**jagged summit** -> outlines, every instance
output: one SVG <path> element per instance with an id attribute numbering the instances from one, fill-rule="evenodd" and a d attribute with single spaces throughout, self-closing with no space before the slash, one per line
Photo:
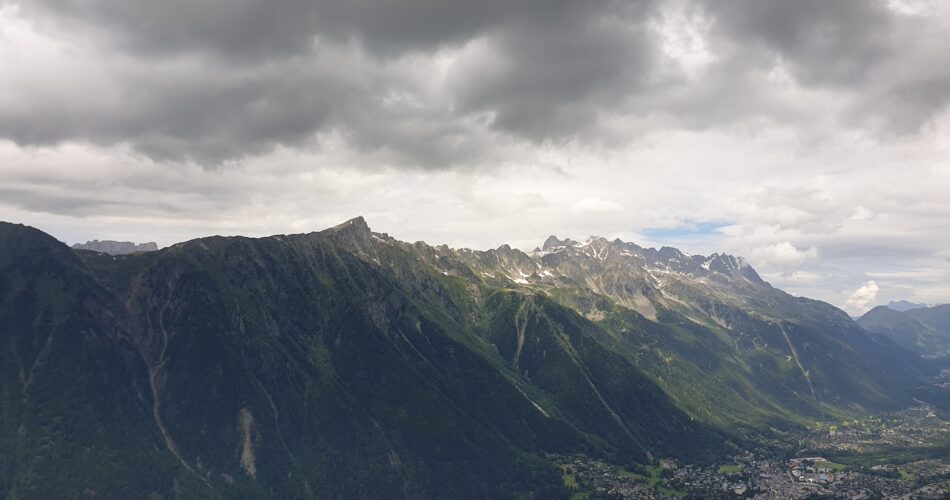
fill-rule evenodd
<path id="1" fill-rule="evenodd" d="M 668 300 L 681 301 L 670 289 L 681 289 L 682 285 L 673 286 L 673 281 L 681 280 L 694 286 L 697 281 L 705 281 L 723 286 L 769 286 L 744 259 L 727 254 L 691 255 L 673 247 L 647 248 L 617 238 L 612 240 L 593 235 L 582 241 L 550 235 L 539 248 L 527 253 L 506 243 L 485 251 L 451 248 L 446 245 L 430 246 L 424 242 L 404 243 L 383 234 L 373 233 L 363 216 L 358 216 L 318 233 L 341 243 L 380 266 L 379 244 L 402 246 L 414 252 L 420 252 L 444 274 L 469 275 L 473 272 L 482 279 L 499 279 L 518 286 L 561 286 L 565 281 L 582 283 L 593 292 L 618 300 L 649 318 L 655 317 L 656 305 Z"/>
<path id="2" fill-rule="evenodd" d="M 555 235 L 551 235 L 546 239 L 541 248 L 542 251 L 551 251 L 556 249 L 560 247 L 565 247 L 570 246 L 576 243 L 576 242 L 570 239 L 566 239 L 562 240 L 558 239 Z"/>
<path id="3" fill-rule="evenodd" d="M 364 217 L 360 215 L 355 217 L 337 225 L 327 229 L 323 232 L 353 231 L 369 233 L 371 234 L 372 232 Z"/>
<path id="4" fill-rule="evenodd" d="M 691 259 L 703 263 L 705 267 L 713 264 L 718 270 L 727 271 L 751 267 L 743 258 L 726 254 L 714 253 L 708 256 L 688 254 L 674 247 L 662 246 L 658 249 L 642 247 L 632 242 L 627 242 L 617 238 L 610 240 L 602 236 L 592 235 L 580 242 L 567 238 L 562 240 L 555 235 L 551 235 L 547 238 L 539 249 L 535 250 L 535 253 L 544 252 L 552 252 L 569 248 L 583 248 L 593 244 L 598 246 L 609 245 L 627 252 L 653 256 L 663 259 Z"/>
<path id="5" fill-rule="evenodd" d="M 764 283 L 756 272 L 743 258 L 721 253 L 714 253 L 708 256 L 698 255 L 691 255 L 673 247 L 663 246 L 658 249 L 652 248 L 644 248 L 632 242 L 626 242 L 618 238 L 610 240 L 600 236 L 590 236 L 581 243 L 567 238 L 563 240 L 552 234 L 546 239 L 541 247 L 531 253 L 537 257 L 543 257 L 548 254 L 563 252 L 572 252 L 603 260 L 613 256 L 638 258 L 642 260 L 644 268 L 657 268 L 699 276 L 711 273 L 717 273 L 725 276 L 743 278 L 751 282 Z"/>
<path id="6" fill-rule="evenodd" d="M 445 245 L 431 246 L 423 242 L 409 243 L 401 242 L 383 234 L 372 233 L 361 216 L 319 233 L 340 242 L 375 266 L 385 266 L 390 247 L 398 247 L 420 257 L 441 274 L 461 277 L 529 292 L 575 289 L 572 293 L 593 294 L 638 312 L 648 319 L 656 321 L 659 310 L 686 305 L 703 309 L 704 305 L 694 305 L 697 296 L 722 295 L 737 304 L 746 302 L 744 295 L 755 289 L 772 289 L 742 258 L 716 253 L 709 256 L 691 255 L 671 247 L 645 248 L 633 243 L 593 235 L 581 242 L 552 235 L 545 240 L 541 248 L 528 253 L 506 244 L 488 250 L 455 249 Z M 583 314 L 594 317 L 601 313 L 597 306 L 586 302 L 580 309 Z"/>
<path id="7" fill-rule="evenodd" d="M 361 254 L 368 254 L 372 253 L 374 234 L 365 220 L 363 216 L 358 216 L 323 231 L 317 234 L 327 236 Z"/>

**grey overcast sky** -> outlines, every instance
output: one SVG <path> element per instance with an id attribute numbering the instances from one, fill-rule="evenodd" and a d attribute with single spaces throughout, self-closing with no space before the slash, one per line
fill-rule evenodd
<path id="1" fill-rule="evenodd" d="M 0 219 L 36 226 L 69 243 L 99 238 L 170 243 L 209 234 L 261 235 L 319 230 L 362 213 L 373 228 L 402 239 L 480 248 L 508 243 L 530 250 L 550 234 L 577 238 L 596 234 L 701 253 L 724 251 L 744 256 L 773 284 L 796 294 L 819 298 L 856 313 L 895 298 L 935 304 L 950 301 L 950 2 L 939 0 L 675 0 L 671 1 L 451 0 L 0 0 Z"/>

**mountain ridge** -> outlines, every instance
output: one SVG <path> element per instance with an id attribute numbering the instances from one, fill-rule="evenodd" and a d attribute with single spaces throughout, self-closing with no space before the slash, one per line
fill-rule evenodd
<path id="1" fill-rule="evenodd" d="M 485 251 L 403 242 L 372 230 L 361 216 L 322 231 L 258 238 L 213 236 L 182 242 L 154 252 L 115 256 L 71 249 L 37 229 L 0 223 L 0 401 L 10 426 L 0 426 L 0 447 L 19 450 L 0 470 L 0 495 L 36 499 L 87 490 L 106 496 L 177 496 L 185 498 L 329 498 L 416 497 L 498 498 L 564 492 L 548 453 L 581 453 L 632 466 L 665 457 L 697 462 L 723 455 L 750 434 L 827 419 L 900 408 L 912 402 L 912 389 L 932 370 L 928 364 L 886 339 L 870 336 L 834 306 L 785 294 L 762 281 L 752 268 L 732 256 L 690 256 L 671 248 L 643 249 L 632 243 L 594 238 L 531 254 L 504 245 Z"/>
<path id="2" fill-rule="evenodd" d="M 883 358 L 895 346 L 884 339 L 867 337 L 845 312 L 831 305 L 809 299 L 793 297 L 772 287 L 740 258 L 716 253 L 709 256 L 692 256 L 670 247 L 645 249 L 635 244 L 593 236 L 582 242 L 550 236 L 545 242 L 547 250 L 524 252 L 504 244 L 490 250 L 452 249 L 445 245 L 431 246 L 423 242 L 405 243 L 380 233 L 372 233 L 363 219 L 359 227 L 377 243 L 397 246 L 416 254 L 443 275 L 478 281 L 485 284 L 548 293 L 558 302 L 603 325 L 612 324 L 607 310 L 619 306 L 654 322 L 664 312 L 692 321 L 707 322 L 712 330 L 732 329 L 739 322 L 747 327 L 770 330 L 762 344 L 778 344 L 791 363 L 798 355 L 793 342 L 783 330 L 781 315 L 776 316 L 775 309 L 800 315 L 810 323 L 805 329 L 817 333 L 824 325 L 833 324 L 847 332 L 844 336 L 858 339 Z M 824 415 L 821 382 L 816 393 L 811 380 L 802 380 L 802 390 L 815 394 L 812 404 L 816 416 Z M 860 377 L 881 378 L 869 363 L 860 369 L 862 375 L 852 374 L 855 386 L 861 385 Z M 737 339 L 727 339 L 738 348 L 748 339 L 739 331 Z M 910 366 L 918 363 L 902 349 L 898 351 Z M 364 248 L 357 251 L 378 264 L 378 255 L 372 255 Z M 852 346 L 838 343 L 841 354 L 845 356 Z M 839 370 L 831 359 L 825 359 L 828 370 Z M 743 383 L 756 384 L 755 377 L 749 374 Z M 716 402 L 711 398 L 702 404 L 712 405 Z M 646 343 L 663 341 L 655 337 Z M 803 375 L 810 371 L 798 366 Z M 662 383 L 657 372 L 653 379 Z M 859 406 L 872 403 L 864 400 Z M 794 324 L 786 328 L 802 327 Z"/>

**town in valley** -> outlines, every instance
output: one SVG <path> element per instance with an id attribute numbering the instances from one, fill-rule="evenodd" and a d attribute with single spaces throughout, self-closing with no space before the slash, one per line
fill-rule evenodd
<path id="1" fill-rule="evenodd" d="M 560 465 L 565 486 L 572 490 L 572 499 L 693 498 L 750 498 L 769 499 L 814 498 L 874 499 L 881 498 L 930 499 L 950 498 L 950 418 L 931 406 L 925 404 L 902 411 L 835 423 L 818 423 L 806 431 L 749 439 L 757 444 L 730 456 L 726 462 L 701 465 L 683 464 L 672 458 L 660 458 L 655 464 L 620 466 L 581 455 L 552 457 Z"/>

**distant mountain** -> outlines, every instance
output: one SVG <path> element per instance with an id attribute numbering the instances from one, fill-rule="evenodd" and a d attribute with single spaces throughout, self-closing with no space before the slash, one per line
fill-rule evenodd
<path id="1" fill-rule="evenodd" d="M 73 249 L 83 250 L 87 250 L 105 253 L 112 255 L 121 255 L 139 252 L 144 252 L 157 251 L 158 247 L 156 243 L 152 242 L 138 244 L 131 242 L 124 242 L 108 240 L 92 240 L 83 244 L 77 243 L 72 246 Z"/>
<path id="2" fill-rule="evenodd" d="M 950 337 L 944 338 L 939 332 L 920 322 L 906 313 L 893 309 L 888 306 L 877 306 L 858 319 L 857 323 L 871 332 L 885 336 L 893 340 L 901 346 L 919 353 L 936 355 L 950 349 Z"/>
<path id="3" fill-rule="evenodd" d="M 950 355 L 950 305 L 938 305 L 940 306 L 912 308 L 902 312 L 889 307 L 877 306 L 856 321 L 870 332 L 886 336 L 904 347 L 926 356 L 934 357 Z"/>
<path id="4" fill-rule="evenodd" d="M 950 336 L 950 304 L 943 304 L 930 307 L 920 308 L 907 311 L 907 314 L 922 323 L 938 331 Z"/>
<path id="5" fill-rule="evenodd" d="M 922 304 L 910 302 L 905 300 L 901 300 L 897 301 L 890 301 L 887 306 L 889 308 L 893 310 L 901 312 L 905 312 L 914 309 L 924 308 L 929 307 L 925 304 Z"/>
<path id="6" fill-rule="evenodd" d="M 120 256 L 72 250 L 34 228 L 0 222 L 0 456 L 0 498 L 476 498 L 559 497 L 567 494 L 548 453 L 582 453 L 619 464 L 648 463 L 665 456 L 693 462 L 720 458 L 748 433 L 807 424 L 826 417 L 859 415 L 907 406 L 933 366 L 883 336 L 871 335 L 832 305 L 786 294 L 770 286 L 742 259 L 727 255 L 692 256 L 671 248 L 649 249 L 617 240 L 591 238 L 583 242 L 550 238 L 538 252 L 526 253 L 505 245 L 487 252 L 402 242 L 371 230 L 361 217 L 321 232 L 263 238 L 208 237 L 154 251 Z"/>

